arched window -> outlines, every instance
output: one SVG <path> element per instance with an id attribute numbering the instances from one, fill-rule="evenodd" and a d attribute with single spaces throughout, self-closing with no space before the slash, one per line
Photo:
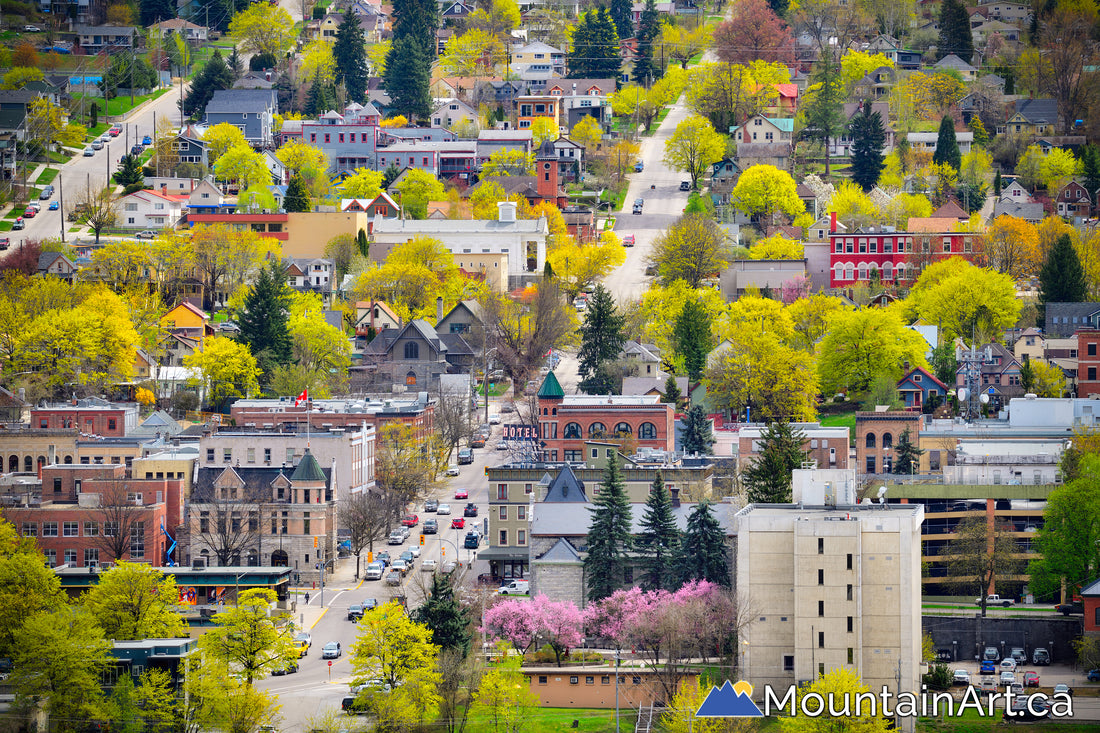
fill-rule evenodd
<path id="1" fill-rule="evenodd" d="M 892 434 L 887 432 L 883 434 L 882 439 L 882 448 L 892 448 Z"/>
<path id="2" fill-rule="evenodd" d="M 419 360 L 419 343 L 412 341 L 404 343 L 404 359 L 409 360 Z"/>
<path id="3" fill-rule="evenodd" d="M 656 429 L 654 424 L 648 422 L 644 422 L 639 426 L 638 435 L 639 439 L 648 440 L 656 439 Z"/>
<path id="4" fill-rule="evenodd" d="M 551 415 L 556 416 L 557 414 L 557 408 L 555 407 L 551 409 Z"/>
<path id="5" fill-rule="evenodd" d="M 545 406 L 542 410 L 542 414 L 545 416 L 549 414 L 548 412 L 548 408 L 545 408 Z"/>
<path id="6" fill-rule="evenodd" d="M 563 435 L 565 439 L 580 439 L 582 436 L 581 426 L 575 422 L 566 424 Z"/>
<path id="7" fill-rule="evenodd" d="M 861 264 L 859 267 L 859 280 L 868 280 L 868 269 L 866 264 Z"/>
<path id="8" fill-rule="evenodd" d="M 606 432 L 606 427 L 602 423 L 598 422 L 593 422 L 589 427 L 588 431 L 589 437 L 592 437 L 604 435 Z"/>
<path id="9" fill-rule="evenodd" d="M 852 280 L 854 276 L 854 270 L 853 266 L 849 264 L 845 266 L 844 277 L 845 280 Z"/>
<path id="10" fill-rule="evenodd" d="M 18 472 L 19 466 L 19 461 L 18 456 L 12 455 L 9 459 L 9 472 Z"/>
<path id="11" fill-rule="evenodd" d="M 868 433 L 866 436 L 866 442 L 865 444 L 867 448 L 876 448 L 876 437 L 874 433 Z"/>
<path id="12" fill-rule="evenodd" d="M 615 433 L 625 435 L 631 434 L 633 432 L 631 426 L 627 423 L 621 422 L 616 425 L 615 429 Z"/>
<path id="13" fill-rule="evenodd" d="M 889 281 L 893 279 L 893 268 L 891 263 L 884 263 L 882 273 L 882 279 L 885 281 Z"/>
<path id="14" fill-rule="evenodd" d="M 33 462 L 31 456 L 28 455 L 24 457 L 24 471 L 28 473 L 32 471 L 33 467 Z"/>
<path id="15" fill-rule="evenodd" d="M 417 378 L 415 372 L 410 370 L 406 375 L 406 386 L 415 386 L 417 383 Z"/>
<path id="16" fill-rule="evenodd" d="M 72 460 L 72 456 L 65 456 L 64 459 L 64 464 L 72 464 L 73 458 Z"/>
<path id="17" fill-rule="evenodd" d="M 836 263 L 834 266 L 834 279 L 839 280 L 843 278 L 844 270 L 844 266 L 840 263 Z"/>

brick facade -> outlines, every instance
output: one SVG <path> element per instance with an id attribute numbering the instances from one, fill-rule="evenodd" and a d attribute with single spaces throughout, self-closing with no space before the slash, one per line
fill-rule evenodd
<path id="1" fill-rule="evenodd" d="M 867 474 L 889 473 L 892 469 L 893 449 L 902 433 L 909 427 L 911 443 L 917 445 L 921 416 L 920 412 L 889 411 L 885 412 L 856 412 L 856 473 Z"/>
<path id="2" fill-rule="evenodd" d="M 1078 382 L 1077 397 L 1089 397 L 1100 393 L 1100 330 L 1090 329 L 1083 329 L 1077 332 L 1078 348 Z"/>

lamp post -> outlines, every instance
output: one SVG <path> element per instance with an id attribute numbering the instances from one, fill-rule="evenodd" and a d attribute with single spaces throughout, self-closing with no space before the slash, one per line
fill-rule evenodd
<path id="1" fill-rule="evenodd" d="M 619 669 L 621 661 L 621 650 L 616 648 L 615 657 L 615 720 L 616 732 L 620 731 L 619 710 L 619 683 L 620 685 Z"/>

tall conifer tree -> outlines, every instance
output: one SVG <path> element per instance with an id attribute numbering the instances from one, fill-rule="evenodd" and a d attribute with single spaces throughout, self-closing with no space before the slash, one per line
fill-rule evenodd
<path id="1" fill-rule="evenodd" d="M 596 601 L 608 596 L 625 584 L 625 573 L 628 561 L 627 555 L 632 545 L 631 527 L 632 515 L 616 455 L 609 458 L 602 483 L 590 509 L 591 520 L 587 536 L 588 554 L 584 561 L 588 600 Z"/>

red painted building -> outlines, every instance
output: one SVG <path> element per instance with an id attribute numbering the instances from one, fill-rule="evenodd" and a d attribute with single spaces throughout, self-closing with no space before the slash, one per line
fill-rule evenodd
<path id="1" fill-rule="evenodd" d="M 1082 329 L 1077 331 L 1078 347 L 1077 397 L 1082 398 L 1100 394 L 1100 330 L 1094 329 Z"/>
<path id="2" fill-rule="evenodd" d="M 129 476 L 126 467 L 120 464 L 96 465 L 55 465 L 43 467 L 41 482 L 7 487 L 3 515 L 23 537 L 34 538 L 51 566 L 92 567 L 118 560 L 142 562 L 159 568 L 167 564 L 166 552 L 173 543 L 162 531 L 162 527 L 175 539 L 183 523 L 183 480 L 136 479 Z M 122 556 L 116 556 L 114 544 L 123 546 Z M 128 538 L 118 543 L 112 537 Z"/>
<path id="3" fill-rule="evenodd" d="M 116 404 L 97 398 L 88 398 L 65 403 L 49 404 L 43 407 L 34 408 L 30 411 L 32 427 L 38 429 L 76 429 L 85 434 L 115 437 L 123 437 L 138 424 L 138 406 L 131 404 Z"/>
<path id="4" fill-rule="evenodd" d="M 538 393 L 539 433 L 545 461 L 584 461 L 585 441 L 595 438 L 631 435 L 635 448 L 646 447 L 670 451 L 675 449 L 675 414 L 671 404 L 659 402 L 659 395 L 578 395 L 566 396 L 554 373 L 550 372 L 546 377 Z"/>
<path id="5" fill-rule="evenodd" d="M 1087 635 L 1094 636 L 1100 635 L 1100 580 L 1094 580 L 1083 587 L 1080 593 L 1083 602 L 1084 612 L 1084 630 Z"/>

